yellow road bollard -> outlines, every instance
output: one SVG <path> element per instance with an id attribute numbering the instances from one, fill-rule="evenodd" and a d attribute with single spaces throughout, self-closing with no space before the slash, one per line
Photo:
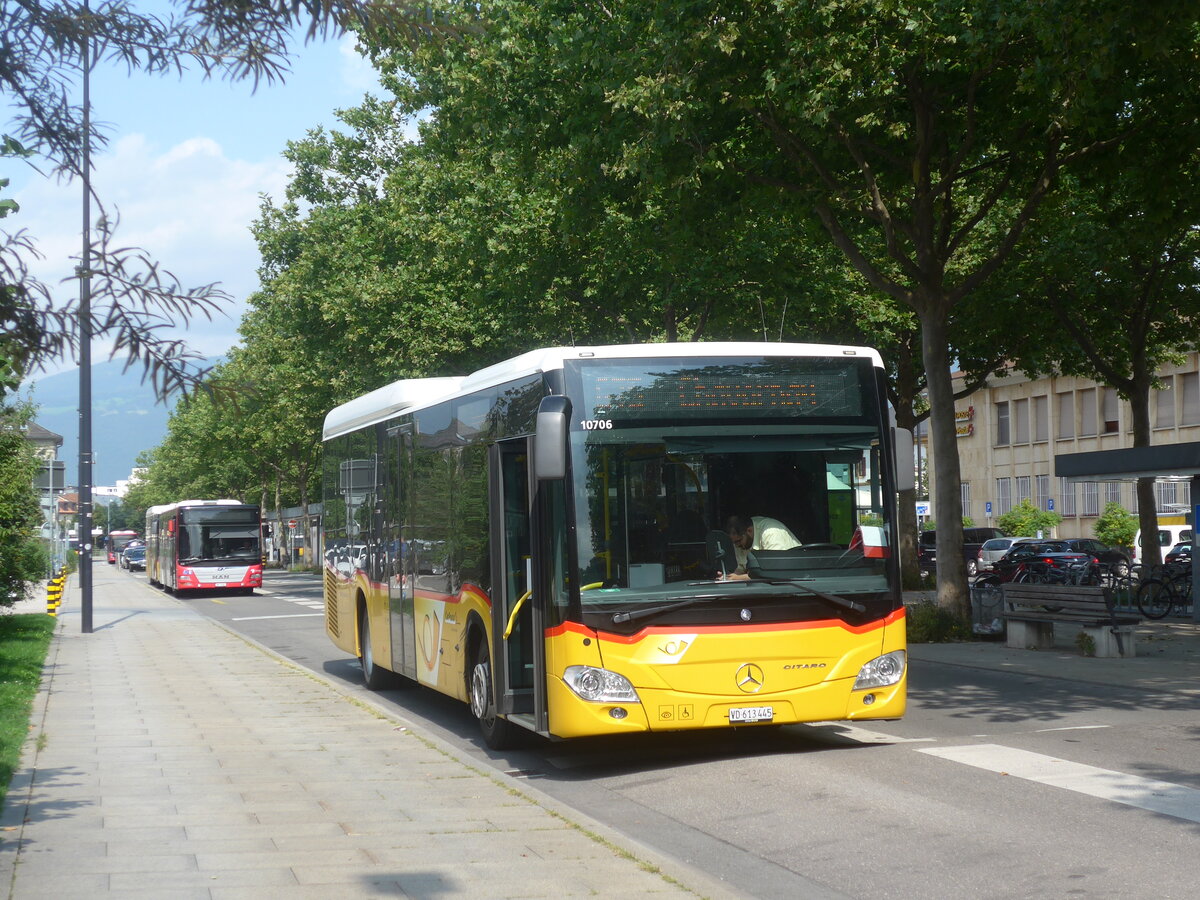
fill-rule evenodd
<path id="1" fill-rule="evenodd" d="M 51 579 L 48 584 L 47 591 L 47 615 L 56 616 L 61 603 L 62 594 L 66 577 L 66 571 L 64 566 L 57 576 Z"/>

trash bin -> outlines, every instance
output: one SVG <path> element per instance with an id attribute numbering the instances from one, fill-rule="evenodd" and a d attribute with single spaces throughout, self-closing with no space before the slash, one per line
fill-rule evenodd
<path id="1" fill-rule="evenodd" d="M 976 635 L 1004 637 L 1004 625 L 1001 588 L 999 584 L 990 579 L 986 580 L 981 579 L 970 587 L 972 623 L 972 630 Z"/>

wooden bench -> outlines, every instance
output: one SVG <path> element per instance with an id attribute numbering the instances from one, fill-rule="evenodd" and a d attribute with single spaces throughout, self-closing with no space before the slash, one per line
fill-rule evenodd
<path id="1" fill-rule="evenodd" d="M 1003 601 L 1003 613 L 1007 626 L 1006 645 L 1011 648 L 1049 649 L 1053 647 L 1053 626 L 1056 622 L 1080 624 L 1094 643 L 1096 657 L 1118 657 L 1131 658 L 1135 656 L 1133 629 L 1142 619 L 1139 615 L 1116 611 L 1111 588 L 1089 585 L 1054 585 L 1027 583 L 1006 583 L 1001 586 Z"/>

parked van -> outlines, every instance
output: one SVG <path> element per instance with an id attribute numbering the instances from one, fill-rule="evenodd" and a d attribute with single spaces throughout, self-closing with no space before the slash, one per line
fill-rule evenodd
<path id="1" fill-rule="evenodd" d="M 1164 524 L 1160 523 L 1158 529 L 1158 541 L 1160 548 L 1160 560 L 1178 542 L 1190 542 L 1192 538 L 1192 526 L 1184 524 Z M 1132 563 L 1137 564 L 1142 563 L 1141 554 L 1141 530 L 1139 529 L 1134 540 Z"/>

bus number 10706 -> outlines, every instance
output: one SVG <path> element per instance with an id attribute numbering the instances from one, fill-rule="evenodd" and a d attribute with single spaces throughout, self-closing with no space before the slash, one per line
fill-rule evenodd
<path id="1" fill-rule="evenodd" d="M 613 424 L 612 420 L 596 419 L 592 420 L 582 420 L 581 423 L 583 430 L 608 430 L 613 428 Z"/>

